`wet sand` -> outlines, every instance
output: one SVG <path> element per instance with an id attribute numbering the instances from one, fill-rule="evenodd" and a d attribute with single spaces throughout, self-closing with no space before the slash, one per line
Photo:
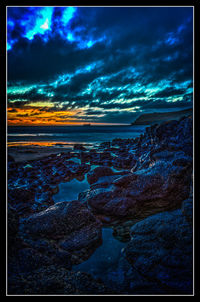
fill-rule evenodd
<path id="1" fill-rule="evenodd" d="M 62 152 L 66 153 L 73 150 L 73 148 L 67 147 L 68 148 L 58 147 L 14 147 L 9 147 L 7 148 L 8 152 L 8 155 L 10 155 L 14 158 L 15 162 L 21 162 L 33 160 L 42 158 L 48 156 L 52 154 L 57 154 Z"/>

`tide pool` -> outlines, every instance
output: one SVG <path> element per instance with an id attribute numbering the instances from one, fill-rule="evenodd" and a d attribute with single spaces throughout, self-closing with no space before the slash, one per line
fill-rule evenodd
<path id="1" fill-rule="evenodd" d="M 68 182 L 62 183 L 59 184 L 59 189 L 58 193 L 53 196 L 53 199 L 55 203 L 63 201 L 68 201 L 77 200 L 78 198 L 79 193 L 89 189 L 89 184 L 88 184 L 86 176 L 85 176 L 84 180 L 80 181 L 76 179 L 74 179 Z"/>

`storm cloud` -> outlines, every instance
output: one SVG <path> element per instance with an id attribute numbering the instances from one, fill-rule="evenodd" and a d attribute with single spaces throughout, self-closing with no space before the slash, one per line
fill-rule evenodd
<path id="1" fill-rule="evenodd" d="M 44 114 L 60 112 L 60 117 L 66 113 L 72 115 L 74 121 L 84 117 L 86 120 L 110 123 L 118 122 L 125 123 L 132 122 L 135 116 L 144 112 L 180 109 L 192 107 L 193 101 L 193 7 L 7 7 L 7 39 L 8 45 L 7 60 L 8 82 L 8 106 L 12 121 L 15 113 L 14 109 L 18 110 L 18 117 L 27 115 L 27 109 L 29 116 L 39 116 L 39 112 L 43 112 L 43 119 L 48 118 Z M 24 110 L 22 114 L 19 110 Z"/>

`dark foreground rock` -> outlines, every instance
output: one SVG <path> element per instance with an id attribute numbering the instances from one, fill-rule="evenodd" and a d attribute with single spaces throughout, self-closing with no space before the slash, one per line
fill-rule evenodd
<path id="1" fill-rule="evenodd" d="M 44 268 L 39 269 L 35 270 L 30 273 L 24 273 L 12 275 L 9 280 L 8 287 L 8 294 L 21 295 L 85 295 L 83 294 L 89 295 L 110 294 L 111 290 L 107 287 L 100 281 L 96 280 L 86 273 L 75 272 L 69 271 L 63 268 L 52 265 Z"/>
<path id="2" fill-rule="evenodd" d="M 180 209 L 170 212 L 163 212 L 149 217 L 134 225 L 131 230 L 131 234 L 132 238 L 125 249 L 125 253 L 128 260 L 136 271 L 149 282 L 154 283 L 158 289 L 163 290 L 165 294 L 192 294 L 193 288 L 193 238 L 192 215 L 192 198 L 191 198 L 184 202 L 182 210 Z"/>
<path id="3" fill-rule="evenodd" d="M 88 258 L 101 243 L 102 241 L 101 223 L 96 219 L 86 206 L 77 201 L 73 201 L 71 202 L 60 202 L 42 212 L 32 215 L 26 219 L 22 219 L 20 227 L 21 236 L 33 247 L 36 249 L 40 249 L 40 241 L 38 245 L 38 240 L 44 239 L 47 246 L 44 251 L 52 250 L 51 255 L 55 251 L 68 252 L 68 263 L 70 260 L 72 264 L 77 264 Z"/>

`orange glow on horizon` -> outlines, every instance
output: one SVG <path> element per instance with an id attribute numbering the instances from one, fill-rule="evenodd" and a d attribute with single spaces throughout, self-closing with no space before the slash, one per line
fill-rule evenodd
<path id="1" fill-rule="evenodd" d="M 49 111 L 44 108 L 40 107 L 35 107 L 28 106 L 21 108 L 16 108 L 14 109 L 10 107 L 7 108 L 7 125 L 10 126 L 59 126 L 82 125 L 86 124 L 97 125 L 127 125 L 123 123 L 104 123 L 92 122 L 84 120 L 85 119 L 81 120 L 77 118 L 80 111 L 75 110 L 71 111 Z"/>

